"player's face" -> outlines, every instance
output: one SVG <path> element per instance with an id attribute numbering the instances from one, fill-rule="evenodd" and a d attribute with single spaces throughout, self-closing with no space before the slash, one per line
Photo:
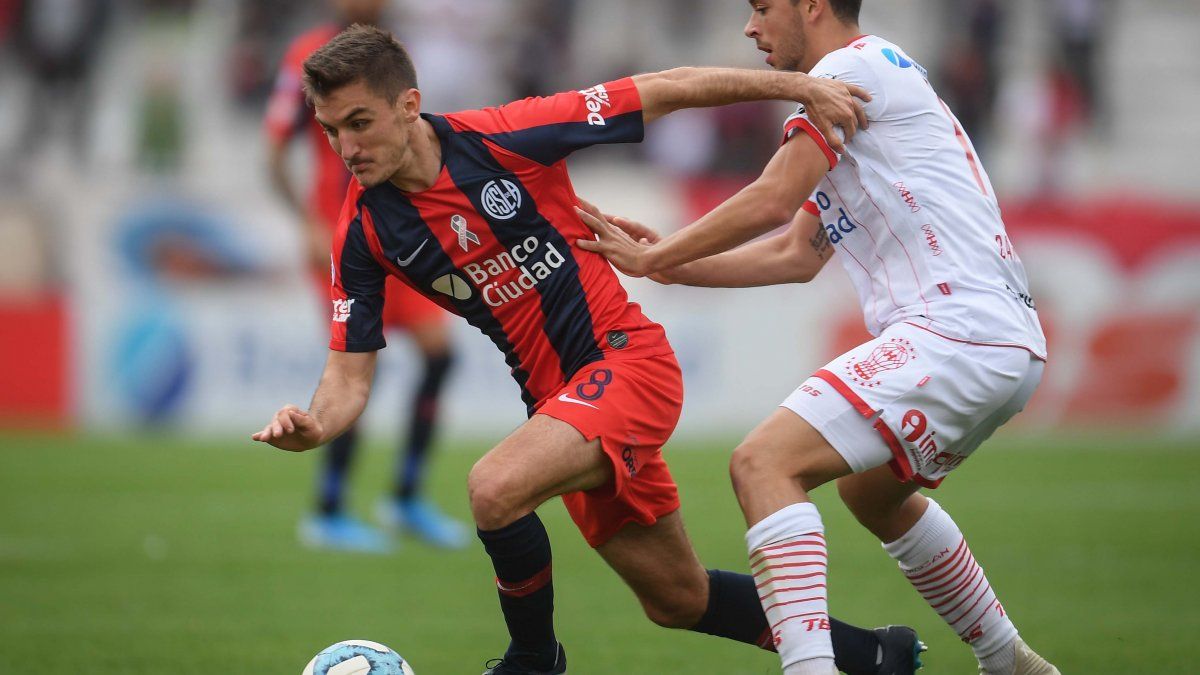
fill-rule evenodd
<path id="1" fill-rule="evenodd" d="M 332 4 L 340 16 L 345 20 L 351 23 L 357 23 L 374 24 L 379 22 L 382 16 L 385 0 L 334 0 Z"/>
<path id="2" fill-rule="evenodd" d="M 794 4 L 789 0 L 750 0 L 751 16 L 744 29 L 744 34 L 755 41 L 758 49 L 767 53 L 766 63 L 777 70 L 792 71 L 799 71 L 806 60 L 805 55 L 807 45 L 802 14 L 799 8 L 801 3 Z"/>
<path id="3" fill-rule="evenodd" d="M 419 92 L 414 89 L 403 92 L 393 104 L 371 90 L 364 82 L 358 81 L 345 86 L 315 100 L 314 105 L 317 120 L 322 125 L 332 148 L 337 152 L 356 179 L 365 187 L 370 188 L 387 181 L 404 167 L 409 157 L 411 136 L 417 131 L 416 121 L 419 117 Z"/>

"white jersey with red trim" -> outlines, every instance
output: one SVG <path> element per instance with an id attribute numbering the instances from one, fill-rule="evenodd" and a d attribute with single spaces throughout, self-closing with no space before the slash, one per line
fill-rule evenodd
<path id="1" fill-rule="evenodd" d="M 822 58 L 810 74 L 863 86 L 873 97 L 865 106 L 870 128 L 857 132 L 840 158 L 808 120 L 802 105 L 785 123 L 784 143 L 801 131 L 813 138 L 828 157 L 831 166 L 804 208 L 820 217 L 858 293 L 869 332 L 877 336 L 886 328 L 904 320 L 953 339 L 977 343 L 1024 347 L 1044 360 L 1047 344 L 1028 287 L 1026 273 L 1007 236 L 992 186 L 960 124 L 929 84 L 925 70 L 892 43 L 875 36 L 863 36 Z"/>

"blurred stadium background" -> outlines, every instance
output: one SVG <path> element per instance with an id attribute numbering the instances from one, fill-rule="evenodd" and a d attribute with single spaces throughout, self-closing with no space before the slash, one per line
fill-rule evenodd
<path id="1" fill-rule="evenodd" d="M 439 555 L 413 543 L 394 558 L 370 559 L 308 552 L 291 537 L 295 516 L 306 503 L 315 456 L 283 456 L 246 440 L 281 403 L 307 403 L 324 359 L 326 319 L 306 280 L 299 227 L 268 186 L 262 109 L 288 40 L 329 14 L 321 0 L 0 0 L 0 672 L 296 672 L 321 646 L 350 636 L 380 640 L 409 657 L 422 675 L 467 672 L 502 647 L 503 633 L 482 551 Z M 1200 64 L 1190 50 L 1200 32 L 1200 5 L 1193 0 L 866 0 L 862 27 L 900 43 L 925 66 L 974 139 L 1002 199 L 1009 231 L 1027 267 L 1052 350 L 1046 378 L 1030 407 L 942 490 L 1030 642 L 1074 673 L 1193 672 L 1189 646 L 1200 625 L 1189 578 L 1200 569 L 1200 191 L 1194 162 L 1200 147 Z M 449 111 L 589 85 L 619 75 L 683 65 L 761 66 L 760 55 L 740 33 L 749 8 L 733 0 L 394 0 L 386 22 L 413 51 L 428 110 Z M 811 370 L 865 334 L 849 283 L 835 265 L 812 286 L 711 292 L 630 282 L 631 295 L 666 327 L 685 369 L 688 400 L 672 452 L 696 542 L 708 563 L 744 568 L 740 520 L 724 474 L 728 449 Z M 786 104 L 763 104 L 677 114 L 652 126 L 642 146 L 589 149 L 570 163 L 579 193 L 605 208 L 669 230 L 685 224 L 751 179 L 775 147 Z M 653 628 L 553 505 L 551 523 L 562 582 L 560 622 L 580 671 L 775 673 L 773 657 Z M 493 345 L 463 325 L 455 336 L 461 353 L 446 397 L 437 499 L 456 513 L 466 514 L 463 476 L 475 457 L 524 418 L 516 391 Z M 848 534 L 835 556 L 833 612 L 863 623 L 907 622 L 931 636 L 931 673 L 969 672 L 971 659 L 842 512 L 830 521 Z M 358 481 L 382 486 L 414 357 L 399 338 L 385 352 L 367 420 L 377 442 Z"/>

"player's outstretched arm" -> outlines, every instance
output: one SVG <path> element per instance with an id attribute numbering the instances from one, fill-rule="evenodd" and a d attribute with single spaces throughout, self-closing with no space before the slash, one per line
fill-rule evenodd
<path id="1" fill-rule="evenodd" d="M 651 245 L 643 245 L 618 228 L 592 217 L 580 216 L 598 237 L 593 240 L 579 240 L 576 245 L 585 250 L 601 253 L 618 269 L 629 276 L 647 276 L 728 251 L 793 220 L 821 178 L 829 169 L 829 161 L 817 144 L 805 136 L 798 136 L 782 146 L 755 181 L 691 225 Z"/>
<path id="2" fill-rule="evenodd" d="M 803 73 L 722 68 L 702 68 L 688 67 L 634 76 L 633 80 L 641 99 L 644 123 L 648 123 L 662 116 L 681 109 L 717 106 L 756 100 L 788 100 L 803 103 L 813 124 L 829 141 L 835 152 L 843 152 L 842 139 L 832 130 L 836 126 L 841 127 L 848 142 L 857 129 L 867 127 L 867 116 L 862 106 L 855 98 L 870 102 L 870 94 L 861 87 L 826 78 L 815 78 Z"/>
<path id="3" fill-rule="evenodd" d="M 293 405 L 284 406 L 264 428 L 250 437 L 254 440 L 267 443 L 281 449 L 299 452 L 317 447 L 337 437 L 352 425 L 365 408 L 372 384 L 376 360 L 376 352 L 349 353 L 331 350 L 321 380 L 307 412 Z"/>
<path id="4" fill-rule="evenodd" d="M 659 283 L 718 288 L 734 288 L 764 286 L 791 283 L 805 283 L 814 279 L 835 251 L 823 226 L 818 217 L 803 209 L 798 211 L 790 226 L 784 233 L 747 244 L 730 251 L 698 260 L 653 274 L 651 278 Z M 657 234 L 646 226 L 631 220 L 588 210 L 589 217 L 603 219 L 643 245 L 649 245 L 659 240 Z"/>

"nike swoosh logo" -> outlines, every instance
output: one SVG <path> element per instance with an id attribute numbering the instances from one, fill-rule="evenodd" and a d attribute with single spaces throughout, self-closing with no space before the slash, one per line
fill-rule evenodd
<path id="1" fill-rule="evenodd" d="M 586 406 L 598 410 L 598 407 L 585 401 L 570 397 L 567 393 L 563 393 L 557 399 L 563 402 Z"/>
<path id="2" fill-rule="evenodd" d="M 411 255 L 404 259 L 397 258 L 397 263 L 402 267 L 407 267 L 418 255 L 428 241 L 426 238 Z"/>

